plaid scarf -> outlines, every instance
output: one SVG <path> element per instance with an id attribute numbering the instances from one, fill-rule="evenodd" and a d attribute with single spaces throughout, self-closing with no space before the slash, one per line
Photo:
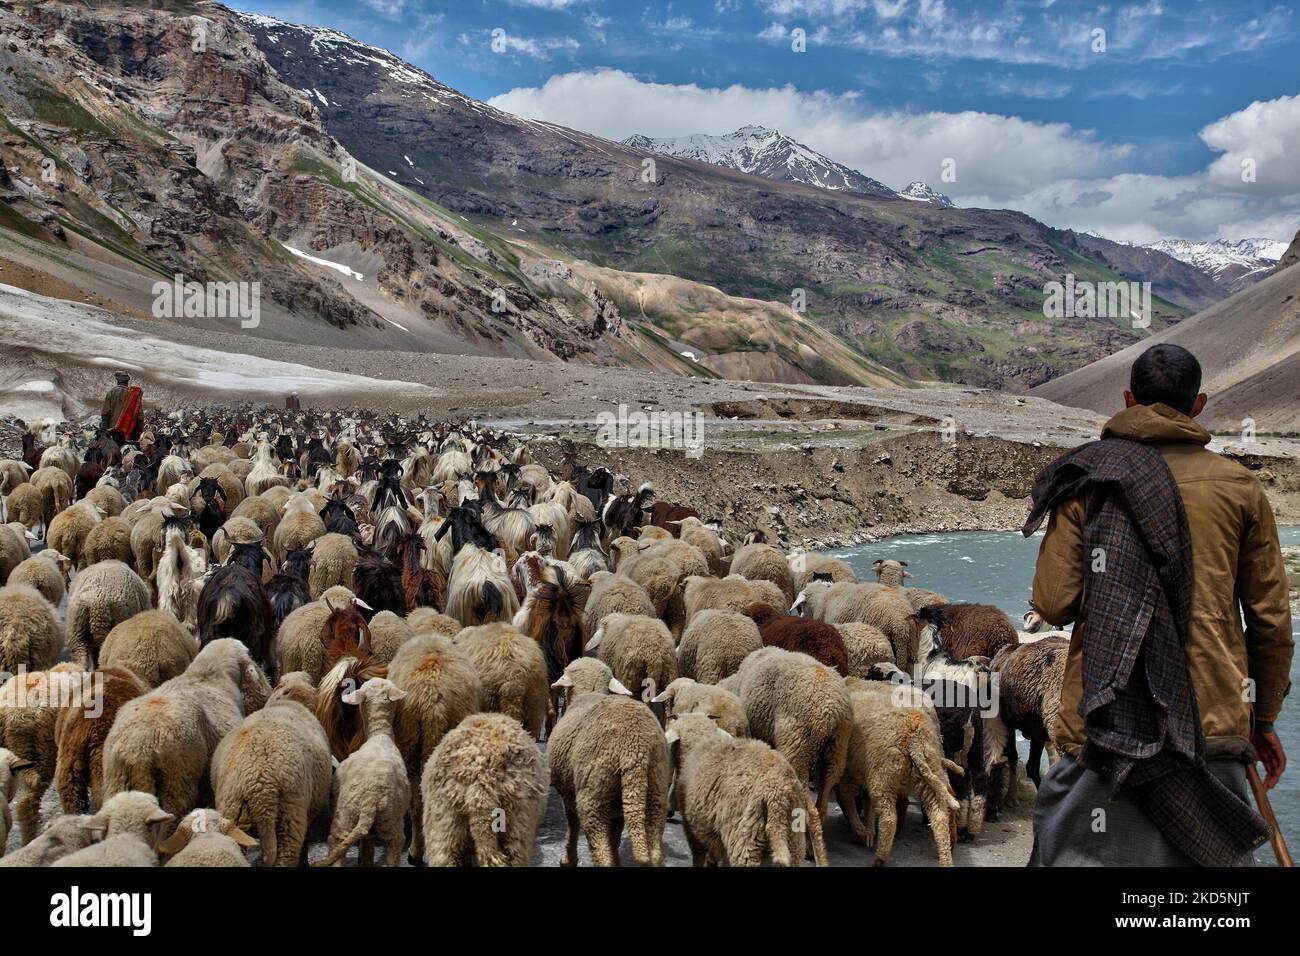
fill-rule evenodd
<path id="1" fill-rule="evenodd" d="M 1110 438 L 1080 446 L 1045 467 L 1035 480 L 1032 511 L 1022 531 L 1026 537 L 1037 531 L 1048 511 L 1081 495 L 1085 498 L 1084 556 L 1088 569 L 1080 618 L 1083 627 L 1081 711 L 1088 739 L 1079 757 L 1081 764 L 1109 777 L 1112 796 L 1128 795 L 1174 845 L 1202 866 L 1238 865 L 1244 855 L 1267 840 L 1271 832 L 1265 821 L 1214 777 L 1205 765 L 1205 744 L 1185 651 L 1192 592 L 1190 531 L 1181 495 L 1167 464 L 1154 447 L 1126 439 Z"/>

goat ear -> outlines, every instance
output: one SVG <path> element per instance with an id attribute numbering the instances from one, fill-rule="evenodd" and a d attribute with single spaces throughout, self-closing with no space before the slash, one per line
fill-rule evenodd
<path id="1" fill-rule="evenodd" d="M 631 697 L 633 696 L 632 692 L 624 685 L 612 676 L 608 685 L 609 693 Z"/>

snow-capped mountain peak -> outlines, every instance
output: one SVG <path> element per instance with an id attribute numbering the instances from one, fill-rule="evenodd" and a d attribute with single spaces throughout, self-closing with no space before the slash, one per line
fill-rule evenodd
<path id="1" fill-rule="evenodd" d="M 832 191 L 846 191 L 890 198 L 896 194 L 886 186 L 811 149 L 779 131 L 756 125 L 747 125 L 729 134 L 719 136 L 700 134 L 668 138 L 654 138 L 638 134 L 623 140 L 624 145 L 651 152 L 704 162 L 770 178 L 797 182 Z"/>
<path id="2" fill-rule="evenodd" d="M 927 184 L 921 181 L 914 181 L 897 193 L 900 198 L 930 203 L 950 207 L 956 206 L 949 197 L 934 190 Z"/>
<path id="3" fill-rule="evenodd" d="M 1269 275 L 1288 248 L 1288 243 L 1265 238 L 1253 237 L 1235 240 L 1221 238 L 1202 242 L 1179 239 L 1165 239 L 1149 243 L 1147 247 L 1164 253 L 1188 264 L 1226 286 L 1234 293 Z"/>

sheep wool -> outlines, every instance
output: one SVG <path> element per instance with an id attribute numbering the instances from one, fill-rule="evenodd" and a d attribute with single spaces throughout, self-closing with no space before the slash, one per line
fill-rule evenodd
<path id="1" fill-rule="evenodd" d="M 83 567 L 87 568 L 101 562 L 113 560 L 121 562 L 134 569 L 134 553 L 131 547 L 131 527 L 126 520 L 119 516 L 110 516 L 105 518 L 91 529 L 83 546 Z"/>
<path id="2" fill-rule="evenodd" d="M 94 669 L 102 646 L 110 631 L 118 624 L 152 607 L 149 587 L 131 568 L 119 561 L 110 560 L 97 563 L 77 575 L 69 592 L 67 615 L 67 639 L 70 651 L 79 657 L 88 671 Z"/>
<path id="3" fill-rule="evenodd" d="M 211 764 L 211 780 L 217 812 L 238 828 L 254 828 L 261 845 L 262 860 L 266 866 L 295 866 L 303 856 L 309 825 L 329 802 L 332 769 L 330 749 L 324 732 L 311 710 L 284 694 L 257 711 L 250 714 L 217 745 Z"/>
<path id="4" fill-rule="evenodd" d="M 84 826 L 94 834 L 99 834 L 103 840 L 51 863 L 55 867 L 157 867 L 159 862 L 153 847 L 157 830 L 175 821 L 175 816 L 164 811 L 153 794 L 127 791 L 112 797 Z"/>
<path id="5" fill-rule="evenodd" d="M 466 653 L 473 663 L 480 677 L 482 689 L 480 706 L 483 710 L 503 714 L 519 722 L 535 740 L 539 739 L 546 718 L 549 695 L 549 684 L 546 660 L 539 644 L 525 636 L 511 625 L 498 622 L 461 630 L 453 640 L 453 644 Z"/>
<path id="6" fill-rule="evenodd" d="M 696 682 L 688 678 L 678 677 L 653 702 L 664 703 L 669 726 L 677 716 L 693 713 L 703 714 L 733 737 L 750 737 L 748 722 L 743 705 L 735 694 L 719 686 Z"/>
<path id="7" fill-rule="evenodd" d="M 98 812 L 102 804 L 103 788 L 103 752 L 105 740 L 118 712 L 125 703 L 148 692 L 151 688 L 132 671 L 114 667 L 106 667 L 96 673 L 95 679 L 102 683 L 87 686 L 93 694 L 98 689 L 97 699 L 87 700 L 84 690 L 80 700 L 59 710 L 55 724 L 55 740 L 57 753 L 55 780 L 64 813 Z"/>
<path id="8" fill-rule="evenodd" d="M 685 630 L 677 649 L 679 674 L 706 684 L 715 684 L 734 673 L 747 655 L 763 646 L 759 630 L 751 619 L 742 614 L 729 610 L 709 609 L 697 614 Z"/>
<path id="9" fill-rule="evenodd" d="M 756 543 L 742 546 L 736 550 L 730 565 L 730 575 L 739 575 L 750 581 L 768 581 L 778 585 L 785 602 L 777 605 L 782 608 L 788 608 L 796 593 L 794 588 L 790 568 L 783 553 L 769 544 Z"/>
<path id="10" fill-rule="evenodd" d="M 405 761 L 394 739 L 394 712 L 407 693 L 385 678 L 372 678 L 343 698 L 344 703 L 361 707 L 366 736 L 366 742 L 339 765 L 335 786 L 335 808 L 329 835 L 330 852 L 319 866 L 339 866 L 352 845 L 361 842 L 360 863 L 364 866 L 371 865 L 375 838 L 384 844 L 387 866 L 398 867 L 405 838 L 404 819 L 413 796 Z M 421 817 L 413 815 L 413 830 L 421 831 Z"/>
<path id="11" fill-rule="evenodd" d="M 468 717 L 444 737 L 430 757 L 422 778 L 426 862 L 433 866 L 466 866 L 472 857 L 481 866 L 526 866 L 530 861 L 538 827 L 544 814 L 550 783 L 549 767 L 529 732 L 505 714 L 476 714 Z"/>
<path id="12" fill-rule="evenodd" d="M 199 651 L 197 639 L 171 612 L 163 610 L 145 610 L 114 626 L 105 640 L 100 652 L 100 662 L 103 667 L 115 667 L 130 670 L 152 689 L 184 672 Z"/>
<path id="13" fill-rule="evenodd" d="M 227 818 L 213 809 L 197 809 L 182 820 L 172 836 L 158 846 L 158 853 L 171 856 L 165 867 L 222 867 L 245 868 L 250 866 L 244 852 L 245 848 L 257 845 L 257 841 L 246 834 Z"/>
<path id="14" fill-rule="evenodd" d="M 771 745 L 789 761 L 801 781 L 807 781 L 815 771 L 818 793 L 817 808 L 821 818 L 825 819 L 829 795 L 843 771 L 853 725 L 849 696 L 842 678 L 832 669 L 809 656 L 775 647 L 765 647 L 746 657 L 735 676 L 738 696 L 744 706 L 751 734 Z"/>
<path id="15" fill-rule="evenodd" d="M 677 775 L 673 790 L 675 807 L 682 812 L 684 829 L 696 867 L 709 863 L 743 867 L 761 866 L 766 860 L 777 866 L 800 866 L 810 839 L 816 866 L 829 866 L 821 828 L 821 819 L 807 789 L 784 758 L 762 741 L 735 739 L 702 714 L 692 713 L 679 716 L 666 733 Z"/>
<path id="16" fill-rule="evenodd" d="M 23 670 L 38 671 L 54 665 L 63 651 L 65 640 L 64 630 L 53 604 L 34 588 L 26 584 L 16 582 L 0 589 L 0 673 L 16 674 Z"/>
<path id="17" fill-rule="evenodd" d="M 667 626 L 660 620 L 629 614 L 611 614 L 604 618 L 599 629 L 591 638 L 586 646 L 587 651 L 595 650 L 599 659 L 608 665 L 616 678 L 625 686 L 648 702 L 677 677 L 676 651 Z"/>
<path id="18" fill-rule="evenodd" d="M 90 845 L 96 836 L 87 826 L 92 818 L 88 815 L 62 815 L 53 819 L 42 834 L 29 843 L 14 852 L 0 856 L 0 867 L 48 867 L 61 857 L 69 855 Z"/>
<path id="19" fill-rule="evenodd" d="M 577 866 L 577 843 L 579 827 L 585 836 L 595 866 L 616 866 L 622 828 L 627 827 L 634 855 L 640 865 L 662 865 L 662 839 L 667 817 L 671 768 L 667 742 L 655 716 L 644 703 L 618 694 L 589 693 L 574 697 L 550 736 L 547 753 L 552 781 L 565 806 L 567 825 L 564 865 Z"/>
<path id="20" fill-rule="evenodd" d="M 625 576 L 607 572 L 599 572 L 591 578 L 592 588 L 583 611 L 584 629 L 588 634 L 594 634 L 599 628 L 601 620 L 606 616 L 613 613 L 636 614 L 652 618 L 657 616 L 651 599 L 643 587 Z"/>
<path id="21" fill-rule="evenodd" d="M 19 563 L 8 577 L 8 585 L 24 584 L 35 588 L 56 609 L 60 603 L 70 582 L 71 562 L 54 548 L 47 548 Z"/>

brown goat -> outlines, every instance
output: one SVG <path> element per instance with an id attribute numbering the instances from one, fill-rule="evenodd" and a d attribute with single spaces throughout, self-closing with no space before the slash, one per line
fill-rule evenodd
<path id="1" fill-rule="evenodd" d="M 673 502 L 657 501 L 650 507 L 650 524 L 670 531 L 674 537 L 680 537 L 680 522 L 683 518 L 690 517 L 700 518 L 699 514 L 695 509 Z"/>
<path id="2" fill-rule="evenodd" d="M 582 615 L 590 592 L 590 584 L 584 580 L 574 580 L 557 568 L 557 581 L 539 581 L 528 592 L 516 622 L 523 618 L 521 632 L 539 643 L 547 662 L 548 680 L 552 684 L 559 679 L 570 662 L 583 655 L 587 637 Z M 553 692 L 548 710 L 547 734 L 558 715 L 557 700 Z"/>
<path id="3" fill-rule="evenodd" d="M 398 545 L 398 555 L 402 570 L 402 585 L 408 612 L 419 607 L 430 607 L 441 610 L 445 605 L 446 580 L 441 570 L 423 568 L 421 558 L 427 544 L 419 532 L 415 531 L 402 538 Z"/>
<path id="4" fill-rule="evenodd" d="M 753 620 L 758 628 L 764 646 L 776 646 L 788 651 L 804 653 L 833 668 L 844 677 L 849 676 L 847 647 L 837 627 L 817 620 L 790 615 L 779 609 L 764 603 L 755 603 L 746 607 L 742 613 Z"/>
<path id="5" fill-rule="evenodd" d="M 325 732 L 334 756 L 341 761 L 365 742 L 365 732 L 360 708 L 343 702 L 343 695 L 357 689 L 369 678 L 387 676 L 386 666 L 371 659 L 373 645 L 369 628 L 361 614 L 351 605 L 336 607 L 327 601 L 331 613 L 322 630 L 321 640 L 325 647 L 325 672 L 317 691 L 315 714 Z"/>
<path id="6" fill-rule="evenodd" d="M 131 671 L 124 668 L 109 667 L 93 673 L 88 680 L 82 703 L 61 708 L 55 724 L 55 740 L 57 745 L 56 784 L 64 812 L 70 814 L 96 813 L 100 808 L 102 796 L 104 743 L 120 708 L 129 701 L 149 691 L 150 687 Z M 99 690 L 94 686 L 102 679 L 102 690 L 93 701 L 90 693 Z"/>
<path id="7" fill-rule="evenodd" d="M 924 607 L 915 615 L 924 622 L 934 624 L 938 630 L 939 642 L 952 657 L 959 660 L 975 657 L 993 658 L 1001 648 L 1018 644 L 1019 639 L 1017 630 L 1007 615 L 996 606 L 981 604 L 945 604 Z"/>

